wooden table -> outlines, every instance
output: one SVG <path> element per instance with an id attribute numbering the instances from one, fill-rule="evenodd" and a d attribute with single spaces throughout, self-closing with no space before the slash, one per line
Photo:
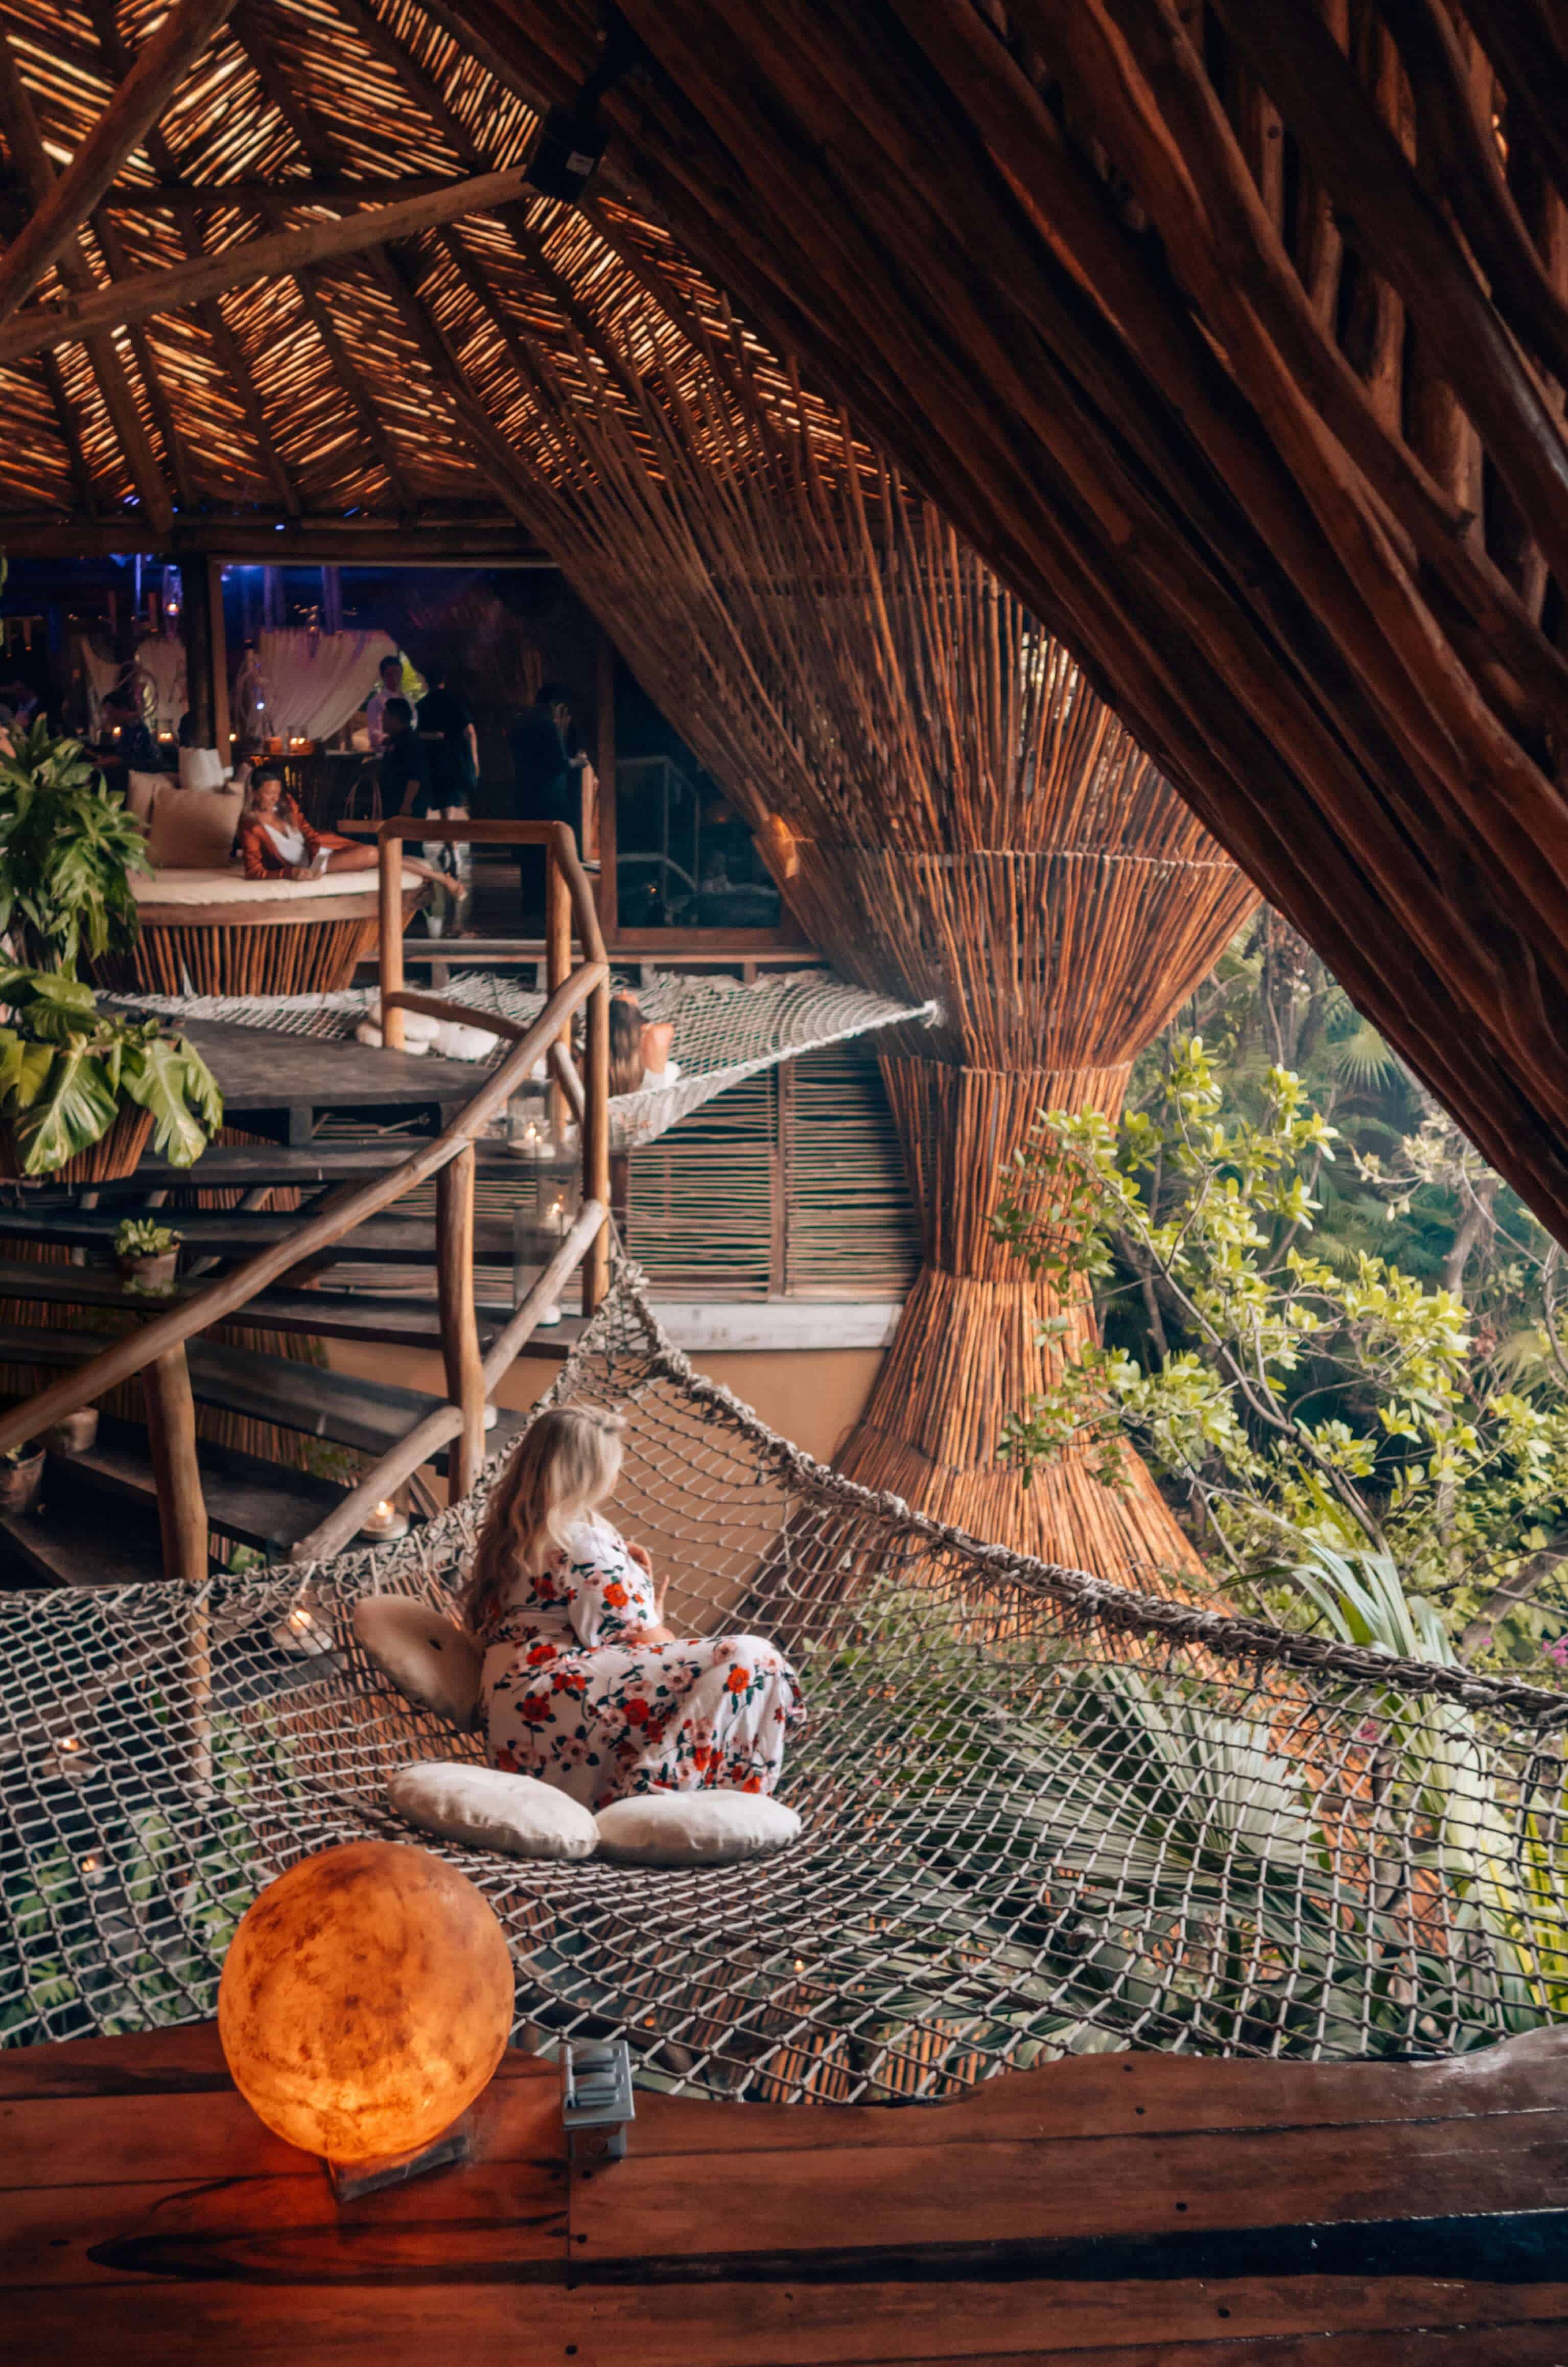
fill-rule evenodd
<path id="1" fill-rule="evenodd" d="M 88 966 L 95 981 L 108 991 L 248 996 L 335 992 L 347 986 L 380 938 L 376 893 L 360 889 L 301 900 L 280 882 L 277 896 L 241 902 L 215 900 L 208 905 L 138 899 L 138 936 L 126 953 L 95 957 Z M 423 880 L 402 893 L 404 929 L 429 889 Z"/>
<path id="2" fill-rule="evenodd" d="M 187 2367 L 358 2360 L 375 2367 L 870 2367 L 870 2363 L 1070 2360 L 1079 2367 L 1560 2367 L 1568 2358 L 1568 2033 L 1552 2033 L 1459 2065 L 1333 2067 L 1218 2064 L 1147 2054 L 1083 2058 L 1003 2079 L 953 2105 L 895 2110 L 719 2105 L 640 2094 L 628 2158 L 589 2172 L 566 2169 L 553 2067 L 514 2054 L 475 2111 L 475 2157 L 465 2166 L 340 2207 L 317 2164 L 268 2135 L 229 2086 L 211 2027 L 0 2054 L 1 2361 Z"/>

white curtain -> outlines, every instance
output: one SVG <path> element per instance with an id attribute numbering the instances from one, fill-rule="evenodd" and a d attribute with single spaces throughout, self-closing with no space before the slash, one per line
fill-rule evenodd
<path id="1" fill-rule="evenodd" d="M 136 687 L 142 696 L 142 709 L 154 738 L 174 738 L 187 706 L 185 651 L 178 640 L 145 639 L 137 644 L 135 663 L 141 678 Z M 95 719 L 97 706 L 120 681 L 124 670 L 108 647 L 81 637 L 76 645 L 93 700 Z"/>
<path id="2" fill-rule="evenodd" d="M 335 734 L 365 702 L 375 687 L 381 660 L 397 654 L 395 642 L 385 633 L 373 631 L 321 634 L 302 629 L 261 631 L 256 643 L 257 668 L 265 686 L 265 710 L 271 733 L 320 740 Z"/>

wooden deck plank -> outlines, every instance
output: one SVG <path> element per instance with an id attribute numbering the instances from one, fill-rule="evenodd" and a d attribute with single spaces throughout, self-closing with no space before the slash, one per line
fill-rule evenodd
<path id="1" fill-rule="evenodd" d="M 13 2295 L 8 2327 L 29 2347 L 7 2349 L 0 2327 L 0 2358 L 108 2367 L 145 2361 L 163 2367 L 209 2367 L 228 2357 L 259 2367 L 371 2360 L 385 2367 L 533 2367 L 574 2358 L 580 2367 L 986 2367 L 986 2362 L 1068 2358 L 1095 2367 L 1561 2367 L 1568 2328 L 1568 2293 L 1560 2288 L 1419 2284 L 1371 2295 L 1358 2281 L 1304 2280 L 1301 2288 L 1257 2282 L 1131 2287 L 1049 2283 L 964 2288 L 858 2287 L 790 2293 L 746 2284 L 615 2295 L 516 2282 L 459 2277 L 293 2283 L 226 2278 L 115 2287 L 41 2287 Z"/>
<path id="2" fill-rule="evenodd" d="M 1090 2058 L 997 2083 L 950 2106 L 888 2110 L 722 2106 L 642 2095 L 626 2161 L 573 2174 L 564 2163 L 554 2066 L 513 2054 L 478 2107 L 470 2164 L 340 2206 L 316 2162 L 271 2138 L 227 2085 L 210 2026 L 0 2055 L 0 2360 L 167 2366 L 375 2360 L 378 2367 L 498 2367 L 567 2360 L 592 2367 L 1009 2367 L 1028 2359 L 1135 2367 L 1563 2367 L 1568 2340 L 1568 2060 L 1548 2034 L 1464 2065 L 1358 2067 L 1216 2065 L 1153 2056 Z M 1391 2227 L 1430 2253 L 1415 2266 L 1384 2258 Z M 1530 2266 L 1476 2270 L 1493 2238 Z M 1032 2255 L 1057 2247 L 1048 2274 Z"/>
<path id="3" fill-rule="evenodd" d="M 638 2098 L 638 2157 L 808 2149 L 826 2145 L 937 2145 L 980 2137 L 1044 2138 L 1206 2130 L 1362 2124 L 1568 2107 L 1568 2029 L 1567 2025 L 1454 2059 L 1371 2064 L 1314 2063 L 1264 2064 L 1138 2052 L 1070 2059 L 994 2079 L 951 2102 L 902 2106 L 798 2107 L 705 2101 L 652 2094 Z"/>

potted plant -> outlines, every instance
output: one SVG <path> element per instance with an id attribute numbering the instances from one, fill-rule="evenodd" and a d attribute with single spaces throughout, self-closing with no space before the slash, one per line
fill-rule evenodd
<path id="1" fill-rule="evenodd" d="M 45 1434 L 45 1446 L 49 1452 L 65 1458 L 88 1453 L 96 1443 L 99 1422 L 97 1407 L 88 1406 L 77 1410 L 52 1426 Z"/>
<path id="2" fill-rule="evenodd" d="M 19 1514 L 30 1510 L 37 1498 L 44 1463 L 44 1447 L 40 1440 L 29 1440 L 0 1455 L 0 1514 Z"/>
<path id="3" fill-rule="evenodd" d="M 130 879 L 132 870 L 146 870 L 144 828 L 104 779 L 77 740 L 53 737 L 41 720 L 13 739 L 11 753 L 0 740 L 0 934 L 9 931 L 20 955 L 35 968 L 74 972 L 79 959 L 128 948 L 137 934 L 137 912 Z"/>
<path id="4" fill-rule="evenodd" d="M 112 1246 L 125 1287 L 147 1295 L 168 1295 L 174 1289 L 182 1237 L 176 1230 L 148 1218 L 126 1218 L 117 1229 Z"/>
<path id="5" fill-rule="evenodd" d="M 181 1167 L 197 1160 L 222 1120 L 222 1094 L 205 1063 L 187 1042 L 154 1019 L 140 1019 L 100 1010 L 89 986 L 55 971 L 33 971 L 0 964 L 0 999 L 7 1024 L 0 1024 L 0 1175 L 86 1184 L 132 1173 L 152 1134 L 159 1155 Z"/>

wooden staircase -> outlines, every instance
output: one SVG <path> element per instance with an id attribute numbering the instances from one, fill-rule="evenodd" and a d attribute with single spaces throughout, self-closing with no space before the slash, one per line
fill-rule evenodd
<path id="1" fill-rule="evenodd" d="M 446 830 L 546 844 L 552 914 L 549 1002 L 532 1027 L 488 1020 L 513 1046 L 497 1069 L 474 1074 L 468 1101 L 455 1111 L 436 1102 L 394 1135 L 326 1106 L 309 1122 L 330 1132 L 301 1142 L 300 1039 L 287 1037 L 290 1098 L 283 1138 L 213 1148 L 192 1172 L 145 1160 L 131 1177 L 81 1191 L 23 1185 L 0 1192 L 0 1365 L 49 1377 L 0 1418 L 0 1452 L 23 1443 L 140 1376 L 146 1418 L 138 1424 L 118 1400 L 85 1453 L 50 1453 L 36 1506 L 0 1516 L 0 1586 L 118 1585 L 161 1575 L 197 1583 L 238 1546 L 277 1559 L 323 1558 L 351 1542 L 373 1503 L 411 1483 L 415 1516 L 435 1503 L 418 1473 L 445 1474 L 449 1501 L 469 1491 L 483 1459 L 521 1432 L 526 1417 L 494 1407 L 491 1393 L 573 1274 L 582 1270 L 585 1312 L 599 1302 L 608 1275 L 608 974 L 591 896 L 569 832 L 558 825 L 466 824 Z M 568 1163 L 524 1169 L 486 1137 L 540 1058 L 549 1058 L 558 1110 L 580 1121 L 581 1211 L 569 1229 L 515 1233 L 511 1216 L 475 1215 L 477 1186 L 492 1212 L 528 1176 L 568 1174 Z M 444 1395 L 332 1370 L 244 1341 L 245 1331 L 440 1353 Z M 183 1237 L 187 1275 L 166 1298 L 129 1292 L 112 1263 L 111 1239 L 128 1215 L 172 1219 Z M 301 1470 L 195 1435 L 198 1406 L 323 1444 L 320 1469 Z M 472 1016 L 401 988 L 401 943 L 382 955 L 382 1004 L 394 1063 L 403 1009 Z M 169 1207 L 171 1194 L 230 1188 L 255 1200 L 279 1185 L 301 1194 L 297 1209 Z M 506 1286 L 517 1255 L 543 1271 L 519 1308 Z M 571 1016 L 586 1005 L 585 1074 L 570 1059 Z M 382 826 L 383 873 L 396 881 L 397 821 Z M 483 1302 L 475 1303 L 476 1266 L 493 1274 Z M 254 1066 L 267 1040 L 259 1030 L 246 1055 Z M 584 955 L 574 966 L 573 923 Z"/>

